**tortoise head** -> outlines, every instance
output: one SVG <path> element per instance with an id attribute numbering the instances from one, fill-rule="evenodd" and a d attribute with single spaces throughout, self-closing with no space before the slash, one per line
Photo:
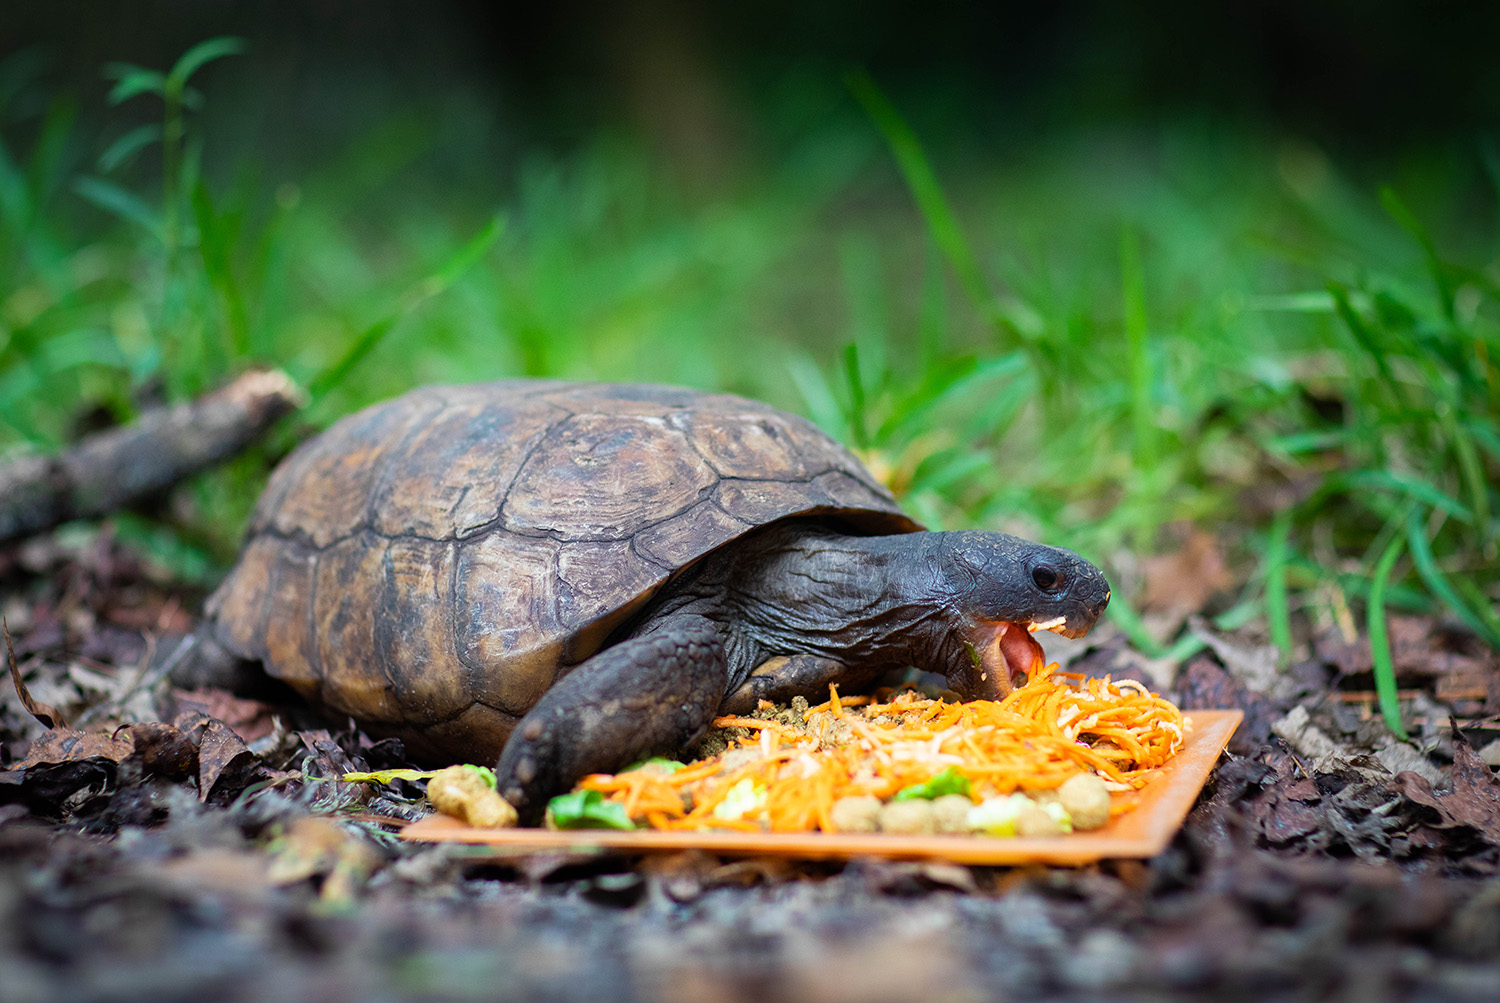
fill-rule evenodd
<path id="1" fill-rule="evenodd" d="M 957 634 L 963 642 L 966 657 L 959 658 L 949 670 L 949 684 L 966 698 L 996 699 L 1010 692 L 1013 675 L 1032 672 L 1042 665 L 1042 648 L 1031 635 L 1038 630 L 1048 630 L 1074 639 L 1088 633 L 1104 610 L 1110 598 L 1109 585 L 1100 569 L 1073 552 L 996 532 L 962 531 L 943 534 L 941 569 L 951 608 L 958 612 Z"/>

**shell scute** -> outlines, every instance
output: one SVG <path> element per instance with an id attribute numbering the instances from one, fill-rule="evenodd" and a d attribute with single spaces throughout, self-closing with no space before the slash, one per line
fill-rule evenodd
<path id="1" fill-rule="evenodd" d="M 456 636 L 459 655 L 470 671 L 470 692 L 474 699 L 518 716 L 528 710 L 553 682 L 564 633 L 557 614 L 556 567 L 561 544 L 547 537 L 526 537 L 501 530 L 465 543 L 459 551 L 454 600 Z"/>
<path id="2" fill-rule="evenodd" d="M 710 411 L 706 414 L 692 416 L 688 423 L 688 435 L 695 450 L 723 477 L 759 479 L 800 480 L 814 473 L 787 422 L 774 414 Z"/>
<path id="3" fill-rule="evenodd" d="M 545 533 L 559 540 L 623 540 L 647 526 L 695 505 L 718 477 L 696 452 L 689 448 L 682 433 L 655 416 L 587 414 L 570 418 L 553 427 L 524 463 L 501 510 L 501 525 L 517 532 Z"/>
<path id="4" fill-rule="evenodd" d="M 316 586 L 318 552 L 295 541 L 287 540 L 278 548 L 271 569 L 268 600 L 269 615 L 265 635 L 266 662 L 279 667 L 278 676 L 307 698 L 316 697 L 321 685 L 321 673 L 312 621 L 313 599 Z"/>
<path id="5" fill-rule="evenodd" d="M 468 671 L 459 658 L 455 636 L 453 591 L 457 559 L 457 543 L 404 538 L 390 540 L 384 552 L 380 591 L 375 601 L 374 640 L 376 658 L 400 697 L 405 721 L 424 726 L 453 717 L 470 704 Z"/>
<path id="6" fill-rule="evenodd" d="M 282 549 L 281 542 L 272 537 L 259 536 L 248 541 L 232 571 L 206 603 L 206 611 L 216 626 L 219 641 L 241 657 L 264 660 L 267 656 L 265 640 L 268 616 L 267 607 L 273 567 Z"/>
<path id="7" fill-rule="evenodd" d="M 810 492 L 807 483 L 768 480 L 724 480 L 716 487 L 714 498 L 717 504 L 732 517 L 753 526 L 763 525 L 787 514 L 805 513 L 833 507 L 832 500 L 820 492 Z"/>
<path id="8" fill-rule="evenodd" d="M 509 408 L 493 402 L 483 406 L 462 402 L 450 405 L 403 443 L 402 449 L 390 457 L 390 464 L 400 475 L 385 478 L 376 491 L 371 508 L 377 531 L 385 535 L 415 535 L 433 539 L 447 539 L 467 536 L 497 519 L 502 498 L 530 453 L 552 425 L 567 417 L 567 412 L 549 407 Z"/>
<path id="9" fill-rule="evenodd" d="M 319 550 L 350 536 L 365 525 L 374 492 L 390 472 L 392 454 L 398 454 L 408 435 L 421 428 L 442 406 L 442 402 L 424 394 L 405 407 L 379 405 L 346 419 L 339 425 L 338 434 L 319 437 L 301 447 L 285 479 L 289 482 L 267 523 L 277 533 L 290 536 L 305 534 Z"/>
<path id="10" fill-rule="evenodd" d="M 387 540 L 363 532 L 333 544 L 318 556 L 313 616 L 317 632 L 316 643 L 322 674 L 321 701 L 340 713 L 379 723 L 395 723 L 403 721 L 401 701 L 378 658 L 375 641 L 375 622 L 377 615 L 385 615 L 378 605 Z"/>
<path id="11" fill-rule="evenodd" d="M 633 541 L 636 550 L 646 558 L 668 568 L 680 568 L 703 554 L 703 540 L 731 539 L 753 528 L 753 524 L 733 517 L 720 508 L 712 498 L 706 499 L 675 517 L 655 524 L 637 534 Z"/>

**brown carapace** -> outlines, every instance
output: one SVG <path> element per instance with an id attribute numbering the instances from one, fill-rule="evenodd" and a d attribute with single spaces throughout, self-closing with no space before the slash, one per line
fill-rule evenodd
<path id="1" fill-rule="evenodd" d="M 256 661 L 314 703 L 404 739 L 412 753 L 427 760 L 493 762 L 518 721 L 564 673 L 591 656 L 680 569 L 758 527 L 796 516 L 825 517 L 855 533 L 899 534 L 921 529 L 845 448 L 802 418 L 741 397 L 656 386 L 520 381 L 424 388 L 347 417 L 296 451 L 275 473 L 253 516 L 239 563 L 207 604 L 213 639 L 239 658 Z"/>

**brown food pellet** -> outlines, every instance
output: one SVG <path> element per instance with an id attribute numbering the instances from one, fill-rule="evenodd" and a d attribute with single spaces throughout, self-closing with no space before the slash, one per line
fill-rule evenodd
<path id="1" fill-rule="evenodd" d="M 951 794 L 938 797 L 931 802 L 934 820 L 935 831 L 939 833 L 960 834 L 969 833 L 968 815 L 973 806 L 971 799 L 965 795 Z"/>
<path id="2" fill-rule="evenodd" d="M 877 832 L 877 821 L 882 805 L 878 798 L 869 795 L 843 797 L 834 801 L 830 813 L 835 832 Z"/>
<path id="3" fill-rule="evenodd" d="M 879 827 L 881 832 L 908 834 L 932 834 L 935 830 L 935 822 L 932 803 L 926 799 L 915 798 L 910 800 L 889 802 L 881 807 L 878 820 Z"/>
<path id="4" fill-rule="evenodd" d="M 464 766 L 452 766 L 438 772 L 427 784 L 427 798 L 439 812 L 459 819 L 476 828 L 509 828 L 517 825 L 518 817 L 515 808 L 489 786 L 477 772 Z"/>

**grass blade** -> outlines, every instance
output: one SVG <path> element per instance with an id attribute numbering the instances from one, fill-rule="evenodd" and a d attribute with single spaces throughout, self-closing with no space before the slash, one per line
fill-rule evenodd
<path id="1" fill-rule="evenodd" d="M 869 448 L 869 440 L 864 387 L 860 369 L 857 344 L 851 343 L 845 346 L 842 356 L 846 381 L 850 396 L 850 404 L 848 422 L 855 446 L 861 450 Z"/>
<path id="2" fill-rule="evenodd" d="M 1451 323 L 1455 321 L 1454 290 L 1430 235 L 1391 187 L 1381 188 L 1380 197 L 1381 205 L 1393 219 L 1419 243 L 1423 251 L 1438 293 L 1441 307 L 1447 320 Z"/>
<path id="3" fill-rule="evenodd" d="M 843 417 L 832 389 L 822 371 L 812 357 L 803 352 L 797 352 L 788 356 L 786 366 L 790 378 L 802 397 L 809 418 L 828 434 L 838 436 L 844 424 Z"/>
<path id="4" fill-rule="evenodd" d="M 1344 481 L 1351 488 L 1373 488 L 1402 494 L 1438 509 L 1466 524 L 1474 524 L 1474 515 L 1467 506 L 1429 483 L 1415 478 L 1396 474 L 1386 470 L 1369 469 L 1352 473 Z"/>
<path id="5" fill-rule="evenodd" d="M 198 69 L 210 61 L 244 52 L 248 46 L 245 39 L 233 36 L 220 36 L 203 41 L 192 47 L 179 58 L 172 68 L 166 79 L 166 85 L 180 90 Z"/>
<path id="6" fill-rule="evenodd" d="M 1404 741 L 1409 737 L 1401 721 L 1395 674 L 1389 646 L 1385 613 L 1385 597 L 1391 573 L 1406 541 L 1399 534 L 1388 545 L 1378 561 L 1371 581 L 1367 609 L 1367 627 L 1374 666 L 1373 670 L 1378 701 L 1383 717 L 1391 731 Z"/>
<path id="7" fill-rule="evenodd" d="M 496 214 L 484 228 L 430 275 L 409 287 L 401 296 L 394 310 L 362 330 L 341 358 L 310 382 L 309 393 L 315 400 L 335 387 L 372 351 L 377 347 L 397 324 L 424 302 L 448 289 L 491 248 L 504 231 L 506 220 L 504 214 Z"/>
<path id="8" fill-rule="evenodd" d="M 1395 386 L 1395 378 L 1386 359 L 1386 354 L 1375 335 L 1352 304 L 1349 290 L 1338 282 L 1329 282 L 1327 288 L 1334 301 L 1335 310 L 1358 344 L 1375 364 L 1382 380 L 1389 385 Z"/>
<path id="9" fill-rule="evenodd" d="M 1292 526 L 1292 511 L 1288 509 L 1277 513 L 1271 526 L 1266 555 L 1265 605 L 1271 638 L 1279 653 L 1283 666 L 1290 661 L 1292 645 L 1287 584 L 1287 569 L 1290 533 Z"/>
<path id="10" fill-rule="evenodd" d="M 311 381 L 309 389 L 310 396 L 316 400 L 341 383 L 374 348 L 378 346 L 408 311 L 399 310 L 381 318 L 361 331 L 340 359 Z"/>
<path id="11" fill-rule="evenodd" d="M 150 93 L 164 96 L 166 87 L 166 76 L 160 72 L 126 63 L 111 63 L 104 68 L 104 76 L 117 81 L 107 96 L 108 104 L 117 105 L 138 95 Z"/>
<path id="12" fill-rule="evenodd" d="M 867 74 L 860 72 L 847 76 L 847 86 L 882 133 L 914 198 L 931 235 L 957 277 L 966 294 L 987 319 L 993 321 L 996 317 L 992 295 L 979 267 L 976 257 L 959 224 L 955 213 L 916 135 L 887 97 Z"/>
<path id="13" fill-rule="evenodd" d="M 1132 425 L 1136 448 L 1136 461 L 1139 469 L 1150 470 L 1156 468 L 1156 417 L 1153 411 L 1144 277 L 1140 254 L 1139 237 L 1133 228 L 1126 224 L 1121 227 L 1120 262 L 1124 304 L 1124 317 L 1128 351 Z"/>
<path id="14" fill-rule="evenodd" d="M 507 216 L 503 213 L 496 213 L 480 231 L 446 261 L 427 282 L 424 287 L 424 295 L 435 295 L 455 283 L 490 250 L 504 233 L 507 225 Z"/>
<path id="15" fill-rule="evenodd" d="M 1481 544 L 1488 547 L 1492 542 L 1493 532 L 1490 517 L 1489 494 L 1490 489 L 1475 443 L 1449 409 L 1441 412 L 1438 417 L 1439 425 L 1447 432 L 1457 458 L 1460 474 L 1469 495 Z"/>
<path id="16" fill-rule="evenodd" d="M 1111 599 L 1106 611 L 1109 619 L 1129 638 L 1133 645 L 1148 656 L 1154 658 L 1161 657 L 1164 652 L 1162 645 L 1151 635 L 1144 622 L 1136 612 L 1117 592 Z"/>
<path id="17" fill-rule="evenodd" d="M 1500 634 L 1471 610 L 1454 589 L 1437 565 L 1431 550 L 1423 525 L 1421 509 L 1414 507 L 1407 519 L 1407 540 L 1416 570 L 1432 594 L 1447 606 L 1457 617 L 1494 648 L 1500 651 Z"/>
<path id="18" fill-rule="evenodd" d="M 73 187 L 75 192 L 100 208 L 125 220 L 138 224 L 159 240 L 165 240 L 162 221 L 159 215 L 139 197 L 119 186 L 98 178 L 83 176 L 74 180 Z"/>
<path id="19" fill-rule="evenodd" d="M 200 179 L 192 188 L 190 201 L 199 235 L 198 248 L 204 275 L 221 300 L 228 337 L 228 350 L 234 358 L 244 358 L 250 355 L 249 334 L 249 317 L 245 299 L 231 263 L 231 248 L 239 229 L 239 221 L 233 212 L 218 213 L 207 187 Z"/>
<path id="20" fill-rule="evenodd" d="M 1487 596 L 1479 585 L 1469 578 L 1459 578 L 1456 583 L 1458 589 L 1467 597 L 1471 610 L 1475 610 L 1480 619 L 1487 625 L 1489 633 L 1500 636 L 1500 614 L 1497 610 L 1495 601 L 1492 596 Z"/>
<path id="21" fill-rule="evenodd" d="M 107 174 L 151 143 L 160 139 L 163 134 L 162 125 L 158 123 L 147 123 L 127 132 L 109 146 L 100 156 L 97 162 L 98 170 Z"/>

